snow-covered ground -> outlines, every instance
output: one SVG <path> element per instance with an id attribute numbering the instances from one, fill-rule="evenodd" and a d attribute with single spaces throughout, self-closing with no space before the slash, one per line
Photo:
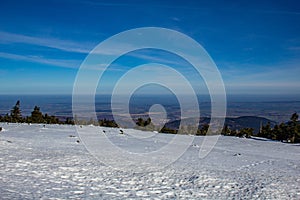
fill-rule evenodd
<path id="1" fill-rule="evenodd" d="M 198 158 L 200 145 L 205 137 L 196 137 L 183 156 L 174 163 L 161 170 L 143 173 L 137 173 L 134 168 L 123 171 L 115 170 L 99 161 L 87 151 L 76 131 L 75 126 L 57 125 L 47 125 L 7 124 L 1 123 L 0 127 L 4 128 L 0 133 L 0 199 L 131 199 L 135 198 L 140 199 L 300 199 L 300 146 L 295 144 L 288 144 L 272 141 L 263 141 L 258 138 L 248 139 L 221 136 L 216 145 L 207 157 L 203 159 Z M 137 142 L 126 133 L 146 134 L 148 133 L 124 129 L 124 134 L 120 134 L 120 130 L 102 127 L 82 127 L 100 134 L 106 134 L 121 148 L 126 148 L 136 152 L 140 152 L 162 146 L 170 141 L 174 135 L 162 134 L 157 134 L 154 139 L 149 138 Z M 183 138 L 188 136 L 178 136 Z"/>

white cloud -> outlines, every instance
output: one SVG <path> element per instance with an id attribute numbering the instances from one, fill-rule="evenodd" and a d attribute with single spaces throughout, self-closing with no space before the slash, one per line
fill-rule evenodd
<path id="1" fill-rule="evenodd" d="M 28 56 L 13 54 L 0 52 L 0 57 L 3 58 L 14 60 L 19 60 L 29 62 L 31 62 L 43 64 L 55 66 L 58 66 L 68 68 L 78 68 L 80 64 L 80 61 L 78 60 L 74 60 L 56 59 L 52 59 L 46 58 L 39 56 Z"/>
<path id="2" fill-rule="evenodd" d="M 0 42 L 1 44 L 20 43 L 34 45 L 47 47 L 57 49 L 62 51 L 80 53 L 89 53 L 92 49 L 93 46 L 90 44 L 84 44 L 72 41 L 58 39 L 56 38 L 52 38 L 34 37 L 25 35 L 6 32 L 0 31 Z"/>

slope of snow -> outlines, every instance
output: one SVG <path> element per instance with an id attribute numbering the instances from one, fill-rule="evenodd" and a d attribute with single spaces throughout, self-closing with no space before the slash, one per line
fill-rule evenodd
<path id="1" fill-rule="evenodd" d="M 161 170 L 147 173 L 137 173 L 134 168 L 124 171 L 117 171 L 95 159 L 86 149 L 79 137 L 74 126 L 58 125 L 44 125 L 6 124 L 0 124 L 5 131 L 0 132 L 0 189 L 1 199 L 120 199 L 130 198 L 145 199 L 254 199 L 300 199 L 300 146 L 272 141 L 263 141 L 258 138 L 248 139 L 229 137 L 220 137 L 217 144 L 209 155 L 202 160 L 198 156 L 200 145 L 204 137 L 196 137 L 183 156 L 174 163 Z M 108 134 L 110 139 L 118 146 L 137 153 L 154 150 L 163 146 L 171 140 L 174 135 L 158 134 L 153 138 L 148 138 L 139 141 L 134 139 L 129 135 L 138 134 L 151 134 L 134 130 L 124 130 L 125 134 L 119 134 L 119 129 L 89 126 L 84 128 L 104 134 L 103 130 Z"/>

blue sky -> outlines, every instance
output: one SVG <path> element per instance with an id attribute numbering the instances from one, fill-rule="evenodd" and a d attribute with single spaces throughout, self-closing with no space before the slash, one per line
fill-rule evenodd
<path id="1" fill-rule="evenodd" d="M 75 78 L 80 65 L 88 54 L 97 44 L 115 34 L 130 29 L 142 27 L 162 27 L 179 31 L 193 38 L 203 46 L 213 59 L 220 71 L 228 94 L 300 94 L 300 1 L 281 1 L 160 1 L 102 1 L 90 0 L 16 1 L 0 1 L 0 94 L 71 94 Z M 99 92 L 107 93 L 111 87 L 111 80 L 122 76 L 118 71 L 123 71 L 134 65 L 154 61 L 180 68 L 184 71 L 185 63 L 165 52 L 146 50 L 120 59 L 116 63 L 117 69 L 112 69 L 107 72 L 106 81 Z M 194 71 L 185 74 L 193 83 L 198 81 L 192 78 Z M 200 83 L 199 93 L 201 93 L 204 83 Z"/>

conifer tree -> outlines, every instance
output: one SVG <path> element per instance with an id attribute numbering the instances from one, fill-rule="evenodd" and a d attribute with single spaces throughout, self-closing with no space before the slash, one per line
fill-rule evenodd
<path id="1" fill-rule="evenodd" d="M 230 135 L 231 131 L 229 127 L 227 126 L 229 125 L 225 125 L 221 132 L 221 134 L 226 136 Z"/>
<path id="2" fill-rule="evenodd" d="M 299 115 L 297 113 L 293 113 L 290 119 L 292 122 L 296 123 L 298 121 Z"/>
<path id="3" fill-rule="evenodd" d="M 12 107 L 11 114 L 11 122 L 17 123 L 15 122 L 20 122 L 22 121 L 22 117 L 20 107 L 20 101 L 18 100 L 13 108 Z"/>
<path id="4" fill-rule="evenodd" d="M 242 137 L 250 138 L 253 134 L 254 129 L 252 128 L 244 128 L 242 129 L 241 129 L 237 135 L 237 136 Z"/>
<path id="5" fill-rule="evenodd" d="M 299 117 L 297 113 L 294 113 L 291 117 L 289 122 L 288 125 L 288 138 L 292 143 L 297 142 L 300 137 L 300 132 L 298 120 Z"/>
<path id="6" fill-rule="evenodd" d="M 33 112 L 31 112 L 31 119 L 32 123 L 44 123 L 43 115 L 41 111 L 40 113 L 40 108 L 37 106 L 35 106 Z"/>

